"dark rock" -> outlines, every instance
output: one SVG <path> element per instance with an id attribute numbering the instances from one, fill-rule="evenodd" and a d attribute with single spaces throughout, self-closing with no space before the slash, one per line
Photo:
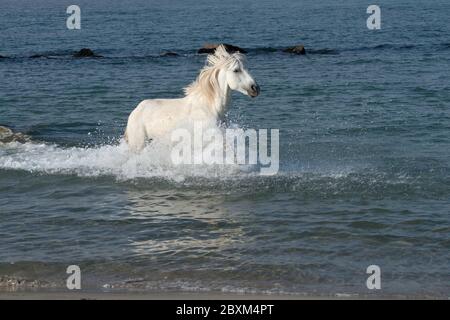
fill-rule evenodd
<path id="1" fill-rule="evenodd" d="M 91 49 L 87 48 L 82 48 L 80 51 L 76 52 L 73 56 L 78 58 L 85 57 L 102 57 L 102 56 L 95 54 Z"/>
<path id="2" fill-rule="evenodd" d="M 8 57 L 0 55 L 0 59 L 3 59 Z"/>
<path id="3" fill-rule="evenodd" d="M 306 54 L 306 51 L 303 45 L 295 45 L 297 46 L 290 47 L 283 50 L 283 52 L 291 53 L 295 54 L 302 55 Z"/>
<path id="4" fill-rule="evenodd" d="M 221 44 L 204 44 L 203 47 L 198 50 L 198 53 L 201 54 L 205 53 L 210 54 L 215 52 L 215 49 Z M 247 51 L 239 47 L 232 45 L 224 43 L 222 45 L 224 46 L 227 52 L 232 53 L 239 52 L 246 55 Z"/>
<path id="5" fill-rule="evenodd" d="M 38 58 L 48 58 L 44 55 L 40 54 L 36 54 L 29 57 L 33 59 Z"/>
<path id="6" fill-rule="evenodd" d="M 175 52 L 167 51 L 168 52 L 163 52 L 159 55 L 162 57 L 174 57 L 179 56 L 179 54 Z"/>
<path id="7" fill-rule="evenodd" d="M 22 133 L 16 133 L 14 132 L 10 129 L 6 127 L 2 126 L 0 126 L 0 143 L 18 142 L 23 143 L 30 141 L 31 139 L 30 137 Z"/>

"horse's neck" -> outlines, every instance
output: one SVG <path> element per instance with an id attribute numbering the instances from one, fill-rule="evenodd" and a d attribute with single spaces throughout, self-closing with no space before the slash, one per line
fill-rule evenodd
<path id="1" fill-rule="evenodd" d="M 193 95 L 188 97 L 191 101 L 192 107 L 195 108 L 200 108 L 208 110 L 211 115 L 217 120 L 222 119 L 227 109 L 227 107 L 231 100 L 231 91 L 226 82 L 225 74 L 220 71 L 217 80 L 219 85 L 217 89 L 219 92 L 215 92 L 215 97 L 213 101 L 204 97 L 201 92 L 199 92 Z"/>
<path id="2" fill-rule="evenodd" d="M 228 86 L 225 82 L 222 83 L 221 84 L 219 80 L 220 90 L 221 91 L 218 95 L 216 100 L 217 100 L 211 108 L 214 112 L 217 118 L 219 119 L 223 117 L 231 100 L 231 91 Z"/>

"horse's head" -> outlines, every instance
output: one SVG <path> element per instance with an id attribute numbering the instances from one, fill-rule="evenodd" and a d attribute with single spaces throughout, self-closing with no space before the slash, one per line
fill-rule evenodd
<path id="1" fill-rule="evenodd" d="M 260 87 L 247 70 L 245 64 L 245 56 L 238 52 L 232 53 L 228 53 L 223 45 L 220 45 L 215 51 L 214 55 L 212 55 L 207 59 L 214 64 L 219 62 L 221 66 L 221 70 L 228 87 L 232 90 L 238 91 L 251 97 L 255 97 L 259 95 L 260 91 Z"/>

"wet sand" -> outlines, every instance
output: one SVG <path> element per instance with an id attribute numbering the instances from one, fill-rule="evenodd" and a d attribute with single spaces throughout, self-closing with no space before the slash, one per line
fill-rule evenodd
<path id="1" fill-rule="evenodd" d="M 288 295 L 272 295 L 250 294 L 216 293 L 167 293 L 163 293 L 115 292 L 85 292 L 81 291 L 67 292 L 56 292 L 16 291 L 14 292 L 0 292 L 0 300 L 318 300 L 341 299 L 361 299 L 361 297 L 353 296 L 320 297 L 314 296 Z"/>

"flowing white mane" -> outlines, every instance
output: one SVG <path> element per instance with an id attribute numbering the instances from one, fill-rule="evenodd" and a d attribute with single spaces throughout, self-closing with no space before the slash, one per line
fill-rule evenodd
<path id="1" fill-rule="evenodd" d="M 234 67 L 245 60 L 245 56 L 238 52 L 232 54 L 228 53 L 223 45 L 219 45 L 213 54 L 208 55 L 206 65 L 201 70 L 196 80 L 186 87 L 184 88 L 185 96 L 193 96 L 197 99 L 205 99 L 208 105 L 215 105 L 220 98 L 224 98 L 220 96 L 221 91 L 218 80 L 218 74 L 221 69 L 225 68 L 230 69 Z"/>

